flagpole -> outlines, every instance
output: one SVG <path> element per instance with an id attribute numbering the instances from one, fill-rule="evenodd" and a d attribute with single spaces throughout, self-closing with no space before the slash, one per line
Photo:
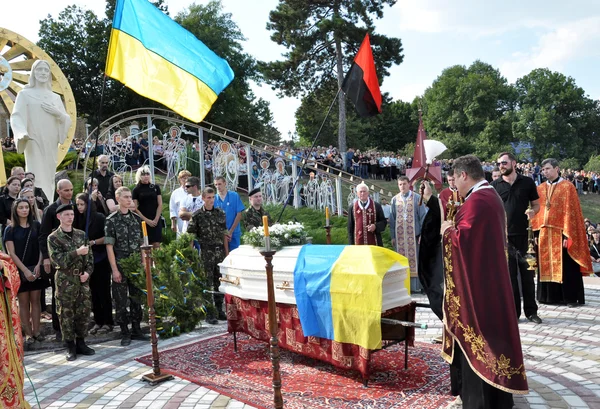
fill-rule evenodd
<path id="1" fill-rule="evenodd" d="M 291 188 L 288 193 L 282 209 L 277 219 L 277 223 L 279 223 L 288 203 L 291 196 L 295 190 L 298 181 L 301 176 L 306 165 L 309 157 L 312 153 L 322 130 L 337 99 L 341 91 L 341 86 L 337 92 L 329 107 L 325 117 L 317 133 L 314 138 L 311 146 L 307 156 L 304 160 L 301 168 L 297 175 Z"/>
<path id="2" fill-rule="evenodd" d="M 88 232 L 89 234 L 89 225 L 91 213 L 91 210 L 93 177 L 96 165 L 97 150 L 97 146 L 100 133 L 101 117 L 103 109 L 103 105 L 104 95 L 106 80 L 106 75 L 103 75 L 102 89 L 101 90 L 100 106 L 98 110 L 98 114 L 96 117 L 97 130 L 93 147 L 93 153 L 94 153 L 90 176 L 90 180 L 88 188 L 88 202 L 86 212 L 85 234 L 86 240 L 89 239 Z M 85 179 L 84 182 L 85 185 Z"/>

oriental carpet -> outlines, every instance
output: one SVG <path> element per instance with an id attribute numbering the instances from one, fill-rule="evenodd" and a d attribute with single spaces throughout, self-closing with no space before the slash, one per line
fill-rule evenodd
<path id="1" fill-rule="evenodd" d="M 454 399 L 449 393 L 450 382 L 448 365 L 441 358 L 439 345 L 415 343 L 415 348 L 409 348 L 409 370 L 404 370 L 403 343 L 375 353 L 371 359 L 371 376 L 367 387 L 363 387 L 361 375 L 356 371 L 346 371 L 325 363 L 284 350 L 280 350 L 280 360 L 283 398 L 285 409 L 318 409 L 341 408 L 346 409 L 443 408 Z M 190 381 L 256 407 L 265 409 L 273 407 L 272 372 L 267 344 L 243 334 L 238 334 L 238 353 L 234 352 L 232 335 L 225 334 L 161 352 L 160 357 L 161 370 Z M 152 366 L 151 354 L 136 359 L 141 363 Z"/>

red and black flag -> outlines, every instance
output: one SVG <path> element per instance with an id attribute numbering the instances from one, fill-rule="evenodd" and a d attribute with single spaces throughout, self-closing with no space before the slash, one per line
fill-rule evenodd
<path id="1" fill-rule="evenodd" d="M 346 95 L 354 104 L 358 113 L 362 117 L 374 116 L 381 113 L 382 99 L 369 38 L 369 34 L 366 34 L 352 65 L 343 82 L 342 89 Z"/>

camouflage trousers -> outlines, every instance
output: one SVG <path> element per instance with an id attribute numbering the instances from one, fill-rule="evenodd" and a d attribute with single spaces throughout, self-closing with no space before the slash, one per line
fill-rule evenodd
<path id="1" fill-rule="evenodd" d="M 117 325 L 126 325 L 132 322 L 135 323 L 141 323 L 143 316 L 141 302 L 145 296 L 144 293 L 130 282 L 121 270 L 121 276 L 122 278 L 120 283 L 112 282 L 112 296 L 115 303 L 115 321 Z"/>
<path id="2" fill-rule="evenodd" d="M 218 264 L 222 262 L 225 257 L 224 248 L 222 247 L 209 246 L 203 245 L 201 251 L 201 256 L 207 280 L 207 285 L 215 291 L 219 291 L 220 281 L 221 276 Z M 222 308 L 224 296 L 219 294 L 213 294 L 214 305 L 218 310 Z"/>
<path id="3" fill-rule="evenodd" d="M 85 338 L 87 331 L 91 308 L 91 295 L 89 285 L 89 279 L 85 282 L 81 284 L 79 275 L 74 275 L 57 270 L 55 274 L 55 281 L 56 289 L 55 294 L 56 308 L 62 333 L 63 341 L 72 341 L 76 338 Z"/>

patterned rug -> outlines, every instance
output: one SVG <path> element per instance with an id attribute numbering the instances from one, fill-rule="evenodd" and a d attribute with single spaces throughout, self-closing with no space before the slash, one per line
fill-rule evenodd
<path id="1" fill-rule="evenodd" d="M 409 348 L 409 370 L 404 370 L 404 357 L 402 344 L 374 353 L 371 359 L 371 375 L 368 387 L 364 387 L 360 376 L 357 372 L 338 369 L 328 364 L 281 349 L 280 363 L 284 404 L 285 409 L 318 409 L 341 408 L 346 409 L 443 408 L 454 399 L 449 394 L 450 381 L 448 365 L 441 359 L 439 346 L 417 342 L 414 348 Z M 256 407 L 265 409 L 273 407 L 272 376 L 267 344 L 238 333 L 238 353 L 234 352 L 232 335 L 226 334 L 159 353 L 162 370 Z M 136 359 L 142 363 L 152 366 L 151 355 Z"/>

